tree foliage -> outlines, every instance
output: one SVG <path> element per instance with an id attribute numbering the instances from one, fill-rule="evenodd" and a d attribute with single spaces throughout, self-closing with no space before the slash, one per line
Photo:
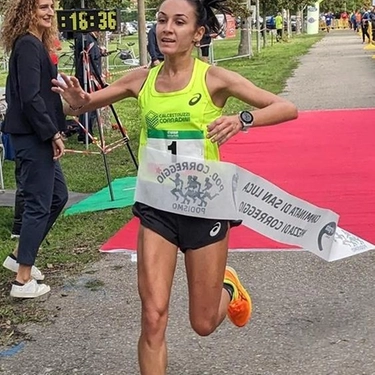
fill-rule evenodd
<path id="1" fill-rule="evenodd" d="M 363 8 L 369 9 L 371 5 L 371 0 L 349 0 L 345 1 L 337 0 L 324 0 L 321 4 L 321 10 L 324 12 L 330 11 L 335 12 L 339 12 L 344 11 L 351 12 L 355 10 L 359 10 Z"/>
<path id="2" fill-rule="evenodd" d="M 239 16 L 245 15 L 248 16 L 248 12 L 247 7 L 245 2 L 241 2 L 237 0 L 227 0 L 226 3 L 232 10 L 233 8 L 234 15 Z M 146 9 L 150 9 L 151 13 L 153 13 L 153 15 L 155 15 L 155 11 L 159 6 L 161 2 L 161 0 L 146 0 Z"/>
<path id="3" fill-rule="evenodd" d="M 312 5 L 316 2 L 313 0 L 260 0 L 260 8 L 268 14 L 271 15 L 275 15 L 275 14 L 283 9 L 288 9 L 292 12 L 294 13 L 304 8 L 308 5 Z"/>
<path id="4" fill-rule="evenodd" d="M 282 10 L 283 9 L 289 9 L 293 13 L 303 9 L 307 6 L 316 3 L 316 0 L 260 0 L 260 9 L 268 15 L 273 15 Z M 357 9 L 362 9 L 363 7 L 367 9 L 371 6 L 371 0 L 345 0 L 347 1 L 339 0 L 323 0 L 320 4 L 320 8 L 322 12 L 332 11 L 333 12 L 339 12 L 344 11 L 350 12 Z"/>
<path id="5" fill-rule="evenodd" d="M 84 0 L 85 8 L 86 8 L 108 9 L 117 7 L 121 8 L 128 7 L 130 2 L 129 1 L 119 0 Z M 59 1 L 61 9 L 77 9 L 81 8 L 81 0 L 61 0 Z"/>

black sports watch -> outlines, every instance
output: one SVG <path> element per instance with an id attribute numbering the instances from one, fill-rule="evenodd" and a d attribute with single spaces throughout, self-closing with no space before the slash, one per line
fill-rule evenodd
<path id="1" fill-rule="evenodd" d="M 247 111 L 241 111 L 239 114 L 239 118 L 242 124 L 241 132 L 242 131 L 246 131 L 253 125 L 254 119 L 254 118 L 251 112 Z"/>

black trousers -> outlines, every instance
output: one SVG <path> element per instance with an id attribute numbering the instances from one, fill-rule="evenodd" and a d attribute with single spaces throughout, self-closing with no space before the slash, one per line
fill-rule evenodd
<path id="1" fill-rule="evenodd" d="M 276 39 L 278 42 L 281 38 L 282 40 L 282 29 L 277 29 L 276 32 Z"/>
<path id="2" fill-rule="evenodd" d="M 87 129 L 90 134 L 93 135 L 93 127 L 94 123 L 97 118 L 97 112 L 95 111 L 91 111 L 93 112 L 89 112 L 88 114 L 87 121 L 88 119 Z M 84 113 L 79 116 L 79 121 L 85 128 L 86 126 L 86 114 Z M 82 138 L 84 138 L 86 133 L 85 132 L 80 126 L 79 128 L 78 135 Z"/>
<path id="3" fill-rule="evenodd" d="M 51 141 L 42 142 L 34 133 L 29 135 L 11 135 L 11 139 L 15 152 L 15 156 L 19 164 L 19 184 L 18 188 L 22 193 L 24 201 L 24 205 L 18 250 L 18 263 L 25 265 L 34 265 L 39 247 L 64 207 L 68 199 L 68 193 L 64 177 L 59 162 L 53 161 L 53 151 Z"/>
<path id="4" fill-rule="evenodd" d="M 21 183 L 20 182 L 20 175 L 21 171 L 20 166 L 20 161 L 16 157 L 15 162 L 15 173 L 16 187 L 17 187 L 15 195 L 14 216 L 13 221 L 12 234 L 16 235 L 20 235 L 20 233 L 22 225 L 22 217 L 24 209 L 24 201 Z"/>
<path id="5" fill-rule="evenodd" d="M 370 41 L 370 36 L 368 32 L 368 24 L 363 24 L 361 25 L 362 31 L 362 36 L 363 42 L 365 42 L 365 38 L 367 35 L 367 37 Z"/>

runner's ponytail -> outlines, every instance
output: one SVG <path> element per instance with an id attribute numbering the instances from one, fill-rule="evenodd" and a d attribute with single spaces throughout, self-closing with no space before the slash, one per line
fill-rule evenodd
<path id="1" fill-rule="evenodd" d="M 196 12 L 197 22 L 198 26 L 204 26 L 213 33 L 220 34 L 225 27 L 226 21 L 226 14 L 231 14 L 233 13 L 229 6 L 226 5 L 226 0 L 185 0 L 188 2 L 195 8 Z M 215 16 L 218 14 L 223 14 L 223 23 L 219 22 L 218 18 Z"/>

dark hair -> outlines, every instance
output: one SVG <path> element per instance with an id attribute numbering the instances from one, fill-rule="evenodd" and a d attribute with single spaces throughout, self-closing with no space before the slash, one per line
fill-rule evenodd
<path id="1" fill-rule="evenodd" d="M 220 34 L 223 30 L 226 23 L 226 14 L 233 14 L 232 10 L 225 4 L 226 0 L 185 0 L 195 9 L 195 13 L 197 18 L 197 22 L 198 26 L 205 26 L 209 30 L 214 33 Z M 224 14 L 224 21 L 221 25 L 218 19 L 217 19 L 216 14 Z"/>

